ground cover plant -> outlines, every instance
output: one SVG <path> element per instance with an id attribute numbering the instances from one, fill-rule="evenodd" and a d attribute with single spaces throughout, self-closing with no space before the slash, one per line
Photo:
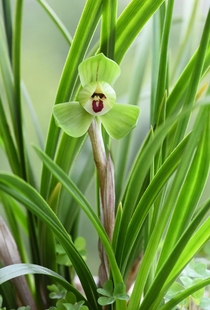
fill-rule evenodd
<path id="1" fill-rule="evenodd" d="M 0 309 L 18 309 L 145 310 L 197 309 L 209 309 L 210 261 L 209 245 L 210 235 L 210 198 L 208 188 L 210 149 L 210 107 L 209 84 L 210 50 L 210 12 L 200 10 L 198 1 L 188 1 L 188 16 L 174 17 L 175 0 L 133 0 L 128 3 L 121 14 L 117 14 L 118 0 L 87 0 L 74 35 L 70 33 L 48 3 L 43 0 L 37 0 L 68 44 L 69 49 L 52 106 L 48 133 L 43 143 L 38 122 L 21 74 L 21 41 L 24 0 L 15 0 L 14 11 L 12 1 L 1 0 L 0 38 L 0 143 L 2 154 L 10 166 L 9 171 L 0 170 L 0 198 L 2 214 L 0 221 Z M 85 214 L 86 220 L 90 222 L 98 239 L 98 255 L 100 262 L 98 274 L 93 274 L 88 266 L 85 239 L 78 234 L 81 213 Z M 122 61 L 135 43 L 135 62 L 125 78 L 130 84 L 125 103 L 121 103 L 115 91 L 115 84 L 121 73 Z M 28 141 L 23 110 L 25 102 L 29 107 L 39 143 Z M 146 94 L 150 116 L 143 142 L 140 138 L 145 107 L 142 103 L 146 79 L 149 83 Z M 173 27 L 176 23 L 182 31 L 175 55 L 172 48 Z M 32 151 L 43 165 L 40 175 L 30 155 Z M 91 182 L 95 185 L 92 193 L 95 197 L 93 204 L 85 195 Z M 201 31 L 193 33 L 198 21 Z M 92 44 L 94 35 L 98 35 L 96 44 Z M 197 37 L 195 48 L 193 43 Z"/>

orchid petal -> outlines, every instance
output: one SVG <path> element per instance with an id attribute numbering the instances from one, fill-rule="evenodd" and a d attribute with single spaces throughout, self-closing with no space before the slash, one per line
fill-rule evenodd
<path id="1" fill-rule="evenodd" d="M 126 135 L 136 126 L 140 111 L 139 107 L 126 104 L 115 104 L 111 110 L 105 114 L 99 117 L 105 129 L 110 136 L 115 139 L 119 139 L 125 136 Z"/>
<path id="2" fill-rule="evenodd" d="M 110 59 L 105 56 L 103 56 L 105 55 L 101 53 L 97 55 L 89 58 L 85 60 L 80 64 L 78 69 L 80 77 L 81 83 L 83 87 L 87 84 L 91 82 L 102 81 L 104 81 L 111 85 L 113 85 L 116 80 L 120 74 L 120 68 L 117 63 Z"/>
<path id="3" fill-rule="evenodd" d="M 94 117 L 85 111 L 81 105 L 77 102 L 66 102 L 68 103 L 63 103 L 55 105 L 53 110 L 53 114 L 57 125 L 59 127 L 68 135 L 76 138 L 81 136 L 85 134 L 87 131 Z"/>

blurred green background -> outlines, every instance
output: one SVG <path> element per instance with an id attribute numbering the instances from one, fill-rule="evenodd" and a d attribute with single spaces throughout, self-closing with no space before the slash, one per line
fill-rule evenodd
<path id="1" fill-rule="evenodd" d="M 22 59 L 21 64 L 22 78 L 30 96 L 32 102 L 40 125 L 44 140 L 46 136 L 57 89 L 62 70 L 69 48 L 67 43 L 56 28 L 52 21 L 37 1 L 33 0 L 24 0 L 22 38 Z M 204 18 L 210 5 L 210 0 L 175 0 L 174 17 L 174 21 L 172 25 L 170 45 L 170 59 L 173 79 L 171 81 L 171 86 L 175 82 L 178 75 L 182 70 L 199 43 L 201 30 L 203 26 Z M 150 21 L 136 40 L 122 62 L 121 67 L 122 73 L 116 84 L 115 88 L 117 93 L 118 102 L 127 102 L 128 96 L 132 81 L 132 74 L 136 67 L 139 58 L 144 49 L 148 51 L 148 57 L 146 63 L 145 73 L 142 81 L 139 99 L 141 110 L 141 114 L 138 126 L 134 133 L 136 138 L 135 142 L 136 146 L 140 144 L 149 128 L 149 107 L 151 75 L 151 57 L 152 25 Z M 63 22 L 73 37 L 86 0 L 47 0 L 49 4 L 54 10 Z M 97 237 L 94 230 L 89 222 L 82 216 L 80 228 L 81 235 L 87 239 L 88 260 L 88 264 L 95 274 L 98 268 L 97 245 Z M 38 144 L 38 142 L 28 107 L 24 105 L 25 126 L 28 140 L 28 147 L 34 164 L 37 168 L 37 178 L 39 178 L 41 170 L 41 163 L 37 158 L 30 145 L 33 143 Z M 179 51 L 181 49 L 183 36 L 190 13 L 195 2 L 197 3 L 196 19 L 193 21 L 193 26 L 189 33 L 188 42 L 184 49 L 179 62 L 179 66 L 175 66 L 175 61 Z M 0 149 L 0 170 L 9 170 L 6 157 Z M 129 2 L 128 0 L 119 0 L 118 15 L 120 14 Z M 88 198 L 94 206 L 94 198 L 92 194 L 94 187 L 93 181 L 87 193 Z M 100 24 L 94 36 L 93 43 L 97 42 L 99 38 L 100 28 Z M 116 153 L 118 142 L 114 142 Z M 133 145 L 133 154 L 135 154 L 135 145 Z M 10 1 L 13 6 L 15 1 Z M 141 64 L 143 69 L 144 63 Z"/>

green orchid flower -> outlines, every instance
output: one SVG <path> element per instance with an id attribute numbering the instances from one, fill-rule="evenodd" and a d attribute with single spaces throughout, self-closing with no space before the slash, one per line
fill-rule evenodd
<path id="1" fill-rule="evenodd" d="M 54 106 L 53 114 L 57 125 L 67 134 L 73 137 L 79 137 L 85 134 L 88 130 L 94 118 L 100 121 L 109 135 L 115 139 L 120 139 L 131 131 L 131 129 L 135 127 L 139 116 L 139 107 L 126 104 L 120 104 L 116 103 L 116 93 L 112 87 L 116 80 L 120 74 L 120 67 L 113 61 L 101 53 L 97 55 L 89 58 L 80 64 L 78 69 L 82 88 L 78 96 L 78 101 L 74 101 L 60 104 Z"/>

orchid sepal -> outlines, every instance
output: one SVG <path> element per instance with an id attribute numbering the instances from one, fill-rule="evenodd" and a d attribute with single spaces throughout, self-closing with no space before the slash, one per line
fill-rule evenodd
<path id="1" fill-rule="evenodd" d="M 110 136 L 115 139 L 120 139 L 125 136 L 136 126 L 140 112 L 140 111 L 139 107 L 130 105 L 128 104 L 118 104 L 117 102 L 109 112 L 100 117 L 100 119 L 105 129 Z"/>
<path id="2" fill-rule="evenodd" d="M 105 56 L 105 55 L 101 53 L 97 55 L 96 55 L 85 60 L 79 65 L 78 69 L 81 83 L 83 87 L 87 84 L 91 82 L 104 81 L 111 85 L 113 85 L 120 74 L 120 68 L 117 63 L 110 59 Z"/>
<path id="3" fill-rule="evenodd" d="M 79 102 L 73 101 L 75 102 L 68 102 L 55 105 L 53 111 L 54 116 L 56 124 L 59 127 L 68 135 L 77 138 L 83 136 L 87 131 L 94 117 L 94 116 L 90 114 L 81 106 Z"/>

